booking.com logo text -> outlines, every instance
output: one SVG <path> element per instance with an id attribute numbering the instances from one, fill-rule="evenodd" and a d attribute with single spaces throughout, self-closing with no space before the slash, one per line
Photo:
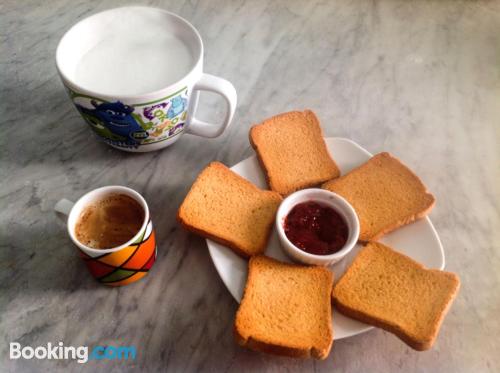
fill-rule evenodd
<path id="1" fill-rule="evenodd" d="M 76 347 L 72 346 L 65 346 L 62 341 L 57 344 L 47 343 L 47 345 L 34 347 L 28 346 L 22 346 L 17 342 L 10 342 L 10 359 L 21 359 L 58 360 L 75 360 L 81 364 L 86 363 L 90 360 L 135 360 L 136 356 L 136 350 L 135 346 L 94 346 L 89 354 L 89 346 L 83 346 Z"/>

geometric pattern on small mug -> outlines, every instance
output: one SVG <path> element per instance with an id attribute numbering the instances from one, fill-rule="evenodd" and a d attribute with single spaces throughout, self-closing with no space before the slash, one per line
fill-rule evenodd
<path id="1" fill-rule="evenodd" d="M 134 242 L 130 245 L 118 251 L 99 255 L 92 257 L 80 250 L 80 255 L 84 260 L 91 274 L 100 282 L 106 285 L 113 286 L 120 286 L 129 284 L 138 280 L 146 275 L 156 260 L 157 250 L 155 236 L 155 232 L 152 225 L 152 221 L 150 220 L 143 234 Z"/>

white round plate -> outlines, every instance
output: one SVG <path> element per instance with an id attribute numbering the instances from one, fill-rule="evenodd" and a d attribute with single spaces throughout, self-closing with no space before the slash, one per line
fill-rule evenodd
<path id="1" fill-rule="evenodd" d="M 380 241 L 394 248 L 421 263 L 428 268 L 443 269 L 445 264 L 444 252 L 439 238 L 430 219 L 427 217 L 384 236 Z M 222 280 L 234 298 L 239 302 L 242 298 L 247 276 L 247 261 L 237 255 L 230 249 L 211 240 L 206 240 L 212 260 Z M 365 162 L 372 156 L 371 154 L 353 141 L 342 138 L 326 138 L 325 141 L 330 153 L 335 160 L 343 175 Z M 338 340 L 365 332 L 373 328 L 368 325 L 349 318 L 333 309 L 333 321 L 334 339 Z M 267 189 L 266 179 L 255 155 L 242 161 L 231 168 L 235 172 L 261 188 Z M 291 262 L 281 249 L 274 227 L 265 254 L 282 261 Z M 335 280 L 339 279 L 358 252 L 361 246 L 357 244 L 346 258 L 329 268 L 334 272 Z"/>

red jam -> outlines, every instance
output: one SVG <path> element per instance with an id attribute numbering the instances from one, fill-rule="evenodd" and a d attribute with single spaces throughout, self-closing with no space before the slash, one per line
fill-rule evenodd
<path id="1" fill-rule="evenodd" d="M 298 204 L 294 207 L 285 218 L 284 226 L 284 230 L 287 237 L 295 246 L 308 253 L 318 255 L 329 255 L 338 252 L 344 246 L 347 241 L 348 235 L 348 227 L 342 216 L 333 208 L 311 201 Z"/>

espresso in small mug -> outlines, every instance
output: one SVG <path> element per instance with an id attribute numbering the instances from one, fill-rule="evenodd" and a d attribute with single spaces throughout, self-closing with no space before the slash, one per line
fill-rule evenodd
<path id="1" fill-rule="evenodd" d="M 84 195 L 75 203 L 65 199 L 60 200 L 55 207 L 56 211 L 68 216 L 67 223 L 68 234 L 78 249 L 79 255 L 84 261 L 91 274 L 101 283 L 112 286 L 121 286 L 137 281 L 147 274 L 156 260 L 157 249 L 154 229 L 147 203 L 141 195 L 132 189 L 121 186 L 109 186 L 96 189 Z"/>
<path id="2" fill-rule="evenodd" d="M 76 222 L 75 233 L 77 240 L 81 243 L 92 248 L 99 249 L 107 249 L 119 246 L 127 242 L 135 236 L 140 229 L 143 223 L 145 214 L 141 205 L 134 199 L 124 194 L 109 194 L 95 201 L 84 208 Z"/>
<path id="3" fill-rule="evenodd" d="M 62 38 L 56 51 L 56 65 L 63 83 L 72 101 L 81 115 L 99 139 L 118 149 L 134 152 L 146 152 L 160 149 L 175 143 L 184 132 L 205 137 L 217 137 L 230 125 L 236 107 L 237 97 L 235 89 L 229 81 L 203 72 L 203 44 L 200 34 L 188 21 L 174 14 L 161 9 L 133 6 L 108 10 L 91 16 L 74 25 Z M 225 117 L 220 124 L 207 123 L 194 118 L 201 89 L 220 94 L 226 103 L 227 108 Z"/>

